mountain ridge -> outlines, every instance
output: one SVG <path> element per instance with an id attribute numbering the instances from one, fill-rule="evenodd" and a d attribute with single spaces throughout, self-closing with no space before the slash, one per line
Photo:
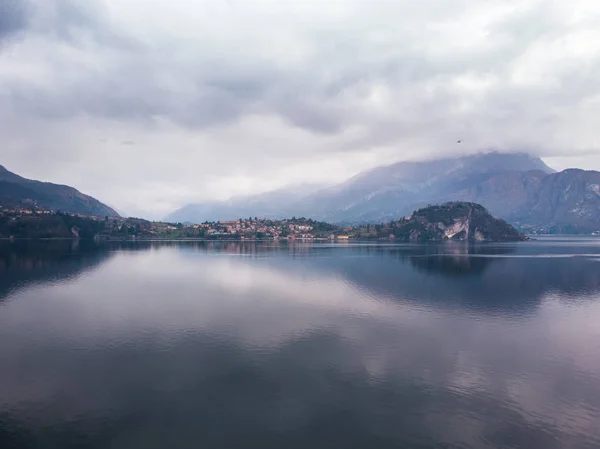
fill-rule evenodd
<path id="1" fill-rule="evenodd" d="M 489 152 L 455 158 L 444 158 L 430 161 L 416 162 L 400 162 L 369 170 L 353 177 L 331 190 L 317 192 L 310 210 L 302 210 L 302 215 L 317 211 L 317 216 L 327 221 L 355 223 L 388 220 L 410 213 L 416 205 L 423 205 L 458 200 L 478 202 L 469 198 L 461 198 L 448 195 L 458 185 L 478 183 L 491 176 L 513 171 L 539 170 L 549 174 L 555 172 L 539 158 L 523 153 L 507 153 Z"/>
<path id="2" fill-rule="evenodd" d="M 0 164 L 0 206 L 9 208 L 18 207 L 34 207 L 42 209 L 54 210 L 89 215 L 118 217 L 119 215 L 115 210 L 92 197 L 82 193 L 78 190 L 67 185 L 39 181 L 25 178 L 10 171 Z"/>
<path id="3" fill-rule="evenodd" d="M 375 168 L 358 174 L 339 184 L 321 189 L 298 198 L 283 196 L 284 200 L 276 200 L 276 191 L 261 195 L 272 199 L 267 208 L 262 208 L 260 202 L 253 201 L 254 197 L 238 198 L 235 203 L 222 203 L 184 208 L 168 217 L 168 221 L 199 222 L 205 219 L 222 220 L 251 215 L 278 219 L 287 216 L 302 216 L 333 223 L 352 225 L 390 221 L 409 215 L 415 210 L 429 205 L 457 201 L 482 204 L 490 213 L 526 230 L 545 232 L 600 232 L 600 172 L 572 169 L 557 172 L 538 158 L 525 153 L 507 153 L 491 152 L 467 156 L 416 162 L 400 162 Z"/>
<path id="4" fill-rule="evenodd" d="M 320 189 L 299 199 L 294 198 L 271 205 L 270 210 L 253 209 L 251 214 L 276 218 L 287 216 L 306 216 L 332 222 L 354 224 L 389 220 L 409 214 L 416 208 L 435 202 L 443 202 L 455 200 L 471 201 L 464 191 L 496 175 L 509 172 L 535 170 L 545 173 L 555 172 L 540 159 L 524 153 L 509 153 L 489 152 L 455 158 L 444 158 L 435 160 L 411 162 L 400 162 L 374 168 L 358 174 L 336 185 Z M 188 205 L 168 216 L 167 221 L 193 222 L 208 219 L 229 219 L 240 215 L 235 205 L 222 203 Z M 245 206 L 253 202 L 254 195 L 240 202 Z M 452 196 L 448 193 L 457 193 L 457 189 L 464 194 Z"/>
<path id="5" fill-rule="evenodd" d="M 200 216 L 205 217 L 199 222 L 210 221 L 217 221 L 227 219 L 237 219 L 241 217 L 257 216 L 259 215 L 263 218 L 285 218 L 286 216 L 281 205 L 297 202 L 309 195 L 323 188 L 320 184 L 302 184 L 249 196 L 236 196 L 224 201 L 212 201 L 198 204 L 187 204 L 165 217 L 163 221 L 172 222 L 196 222 L 185 218 L 192 216 Z M 261 213 L 254 213 L 259 209 Z"/>

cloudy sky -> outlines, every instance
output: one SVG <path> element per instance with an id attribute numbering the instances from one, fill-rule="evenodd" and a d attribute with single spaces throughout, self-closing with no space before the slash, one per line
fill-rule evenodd
<path id="1" fill-rule="evenodd" d="M 263 191 L 290 184 L 338 182 L 366 168 L 399 160 L 411 160 L 491 149 L 526 150 L 543 157 L 553 168 L 577 167 L 600 170 L 600 3 L 596 0 L 418 0 L 0 0 L 0 164 L 24 176 L 72 185 L 129 214 L 159 218 L 185 203 Z"/>

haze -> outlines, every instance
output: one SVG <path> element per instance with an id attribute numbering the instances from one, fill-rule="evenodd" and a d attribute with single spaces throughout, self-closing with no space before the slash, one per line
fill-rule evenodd
<path id="1" fill-rule="evenodd" d="M 159 218 L 186 203 L 258 192 L 301 183 L 335 183 L 368 168 L 400 160 L 423 159 L 488 150 L 525 151 L 540 156 L 556 170 L 573 166 L 600 170 L 600 140 L 597 130 L 600 107 L 600 3 L 593 0 L 484 2 L 477 0 L 331 0 L 326 2 L 267 0 L 146 1 L 138 0 L 1 0 L 0 9 L 0 163 L 24 176 L 72 185 L 129 215 Z"/>

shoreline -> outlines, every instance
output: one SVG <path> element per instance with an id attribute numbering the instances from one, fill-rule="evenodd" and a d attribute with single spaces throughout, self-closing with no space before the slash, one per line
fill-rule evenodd
<path id="1" fill-rule="evenodd" d="M 398 240 L 382 239 L 331 239 L 325 238 L 303 239 L 223 239 L 189 238 L 160 238 L 110 239 L 63 237 L 41 238 L 12 238 L 0 237 L 0 242 L 53 241 L 69 241 L 74 242 L 81 241 L 86 242 L 105 243 L 126 242 L 130 243 L 145 242 L 209 242 L 261 243 L 333 243 L 343 245 L 355 243 L 377 243 L 386 244 L 411 245 L 446 244 L 467 244 L 471 245 L 490 244 L 510 244 L 538 240 L 535 238 L 529 238 L 522 240 L 475 241 L 457 240 L 435 240 L 419 242 L 410 242 Z M 548 237 L 583 237 L 592 238 L 593 236 L 559 235 L 549 235 Z"/>

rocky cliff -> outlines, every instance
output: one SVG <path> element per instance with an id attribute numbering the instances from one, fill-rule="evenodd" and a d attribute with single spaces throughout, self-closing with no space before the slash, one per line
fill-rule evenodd
<path id="1" fill-rule="evenodd" d="M 523 206 L 508 217 L 511 221 L 525 228 L 541 228 L 549 232 L 586 233 L 600 231 L 600 172 L 575 169 L 571 169 L 543 177 L 538 187 L 527 199 Z"/>
<path id="2" fill-rule="evenodd" d="M 411 217 L 397 222 L 394 231 L 396 239 L 409 242 L 421 242 L 450 240 L 476 242 L 493 241 L 497 242 L 504 241 L 519 241 L 527 239 L 512 226 L 500 219 L 495 218 L 482 206 L 476 203 L 458 202 L 451 202 L 440 205 L 431 206 L 415 211 Z"/>

